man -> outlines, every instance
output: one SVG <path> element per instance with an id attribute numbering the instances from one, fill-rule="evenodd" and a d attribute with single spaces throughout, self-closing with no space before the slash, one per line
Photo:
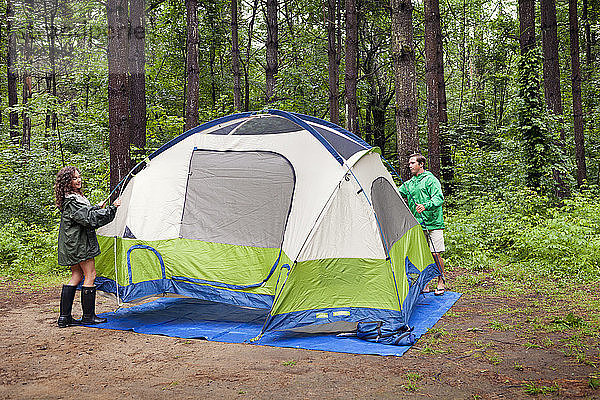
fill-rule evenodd
<path id="1" fill-rule="evenodd" d="M 417 153 L 410 155 L 409 162 L 409 167 L 413 177 L 402 185 L 399 190 L 401 194 L 407 201 L 408 206 L 417 220 L 422 226 L 427 237 L 431 252 L 439 268 L 442 275 L 439 276 L 436 288 L 434 292 L 435 295 L 443 295 L 445 291 L 445 284 L 443 276 L 444 271 L 443 262 L 441 255 L 445 250 L 443 234 L 444 224 L 442 206 L 444 199 L 439 180 L 430 172 L 424 169 L 426 159 L 423 155 Z M 425 287 L 424 292 L 429 292 L 429 288 Z"/>

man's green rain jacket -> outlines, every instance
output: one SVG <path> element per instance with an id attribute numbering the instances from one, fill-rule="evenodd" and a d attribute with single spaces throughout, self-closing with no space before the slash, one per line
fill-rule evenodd
<path id="1" fill-rule="evenodd" d="M 96 236 L 95 229 L 107 224 L 114 219 L 116 211 L 116 207 L 111 205 L 106 208 L 102 208 L 90 205 L 83 196 L 69 194 L 64 199 L 58 238 L 58 264 L 64 266 L 71 266 L 96 256 L 100 254 L 100 249 Z"/>
<path id="2" fill-rule="evenodd" d="M 399 190 L 403 197 L 406 198 L 409 208 L 419 223 L 429 230 L 444 229 L 443 213 L 442 206 L 444 199 L 439 180 L 430 171 L 426 171 L 413 177 L 402 185 Z M 424 204 L 425 210 L 420 214 L 416 212 L 416 204 Z"/>

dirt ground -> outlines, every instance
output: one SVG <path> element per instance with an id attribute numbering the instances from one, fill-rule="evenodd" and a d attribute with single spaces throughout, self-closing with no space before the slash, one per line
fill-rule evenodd
<path id="1" fill-rule="evenodd" d="M 545 330 L 543 335 L 527 326 L 512 330 L 517 320 L 544 320 L 545 315 L 535 315 L 536 295 L 522 300 L 464 295 L 427 335 L 423 337 L 402 357 L 371 356 L 192 340 L 82 327 L 59 329 L 56 325 L 60 288 L 27 290 L 9 281 L 0 281 L 0 399 L 78 399 L 82 398 L 187 399 L 219 398 L 234 399 L 356 399 L 449 398 L 453 399 L 578 398 L 600 399 L 600 389 L 594 389 L 598 375 L 597 343 L 588 343 L 589 355 L 578 358 L 565 350 L 565 340 L 574 332 Z M 112 311 L 113 301 L 99 299 L 98 311 Z M 76 317 L 80 315 L 80 306 L 77 299 L 74 307 Z M 528 317 L 519 316 L 519 311 L 528 308 Z"/>

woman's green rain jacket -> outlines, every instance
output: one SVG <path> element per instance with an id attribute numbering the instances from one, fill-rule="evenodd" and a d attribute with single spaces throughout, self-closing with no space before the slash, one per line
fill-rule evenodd
<path id="1" fill-rule="evenodd" d="M 82 261 L 95 257 L 100 254 L 100 249 L 96 236 L 95 229 L 107 224 L 114 219 L 116 211 L 116 207 L 111 205 L 106 208 L 89 205 L 82 196 L 72 195 L 67 195 L 64 199 L 58 238 L 58 264 L 64 266 L 71 266 L 77 264 Z"/>

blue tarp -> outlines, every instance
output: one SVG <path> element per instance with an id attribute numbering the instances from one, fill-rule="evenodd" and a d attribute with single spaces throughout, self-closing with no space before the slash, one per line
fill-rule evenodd
<path id="1" fill-rule="evenodd" d="M 241 343 L 248 342 L 259 334 L 268 312 L 267 310 L 238 307 L 226 304 L 187 298 L 161 298 L 154 301 L 129 308 L 120 309 L 113 313 L 105 313 L 101 316 L 108 318 L 108 323 L 92 326 L 104 329 L 129 330 L 139 333 L 163 335 L 182 338 L 193 338 L 230 343 Z M 340 337 L 333 334 L 304 334 L 283 331 L 266 333 L 257 344 L 278 347 L 286 347 L 360 354 L 392 355 L 401 357 L 411 346 L 402 346 L 388 345 L 362 340 L 355 337 Z M 431 293 L 420 295 L 408 325 L 414 327 L 413 333 L 417 339 L 435 325 L 438 320 L 445 314 L 460 297 L 459 293 L 447 292 L 442 296 L 435 296 Z"/>

